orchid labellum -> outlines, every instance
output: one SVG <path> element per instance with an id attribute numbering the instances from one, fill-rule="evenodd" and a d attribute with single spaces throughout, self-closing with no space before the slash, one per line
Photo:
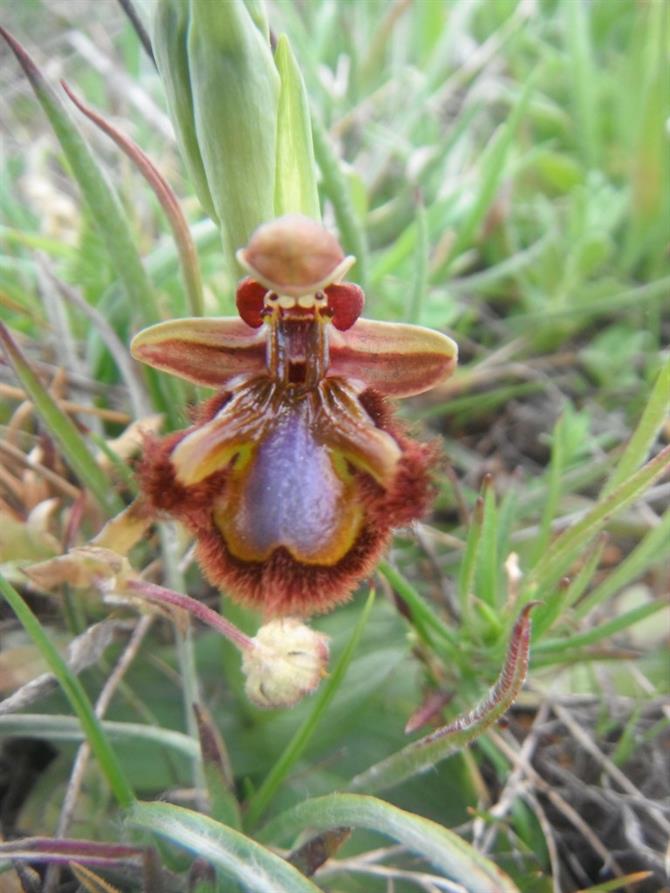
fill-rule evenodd
<path id="1" fill-rule="evenodd" d="M 430 471 L 436 459 L 436 445 L 412 441 L 392 415 L 385 398 L 414 396 L 433 387 L 454 370 L 458 348 L 448 337 L 426 328 L 359 319 L 365 298 L 359 286 L 342 280 L 355 259 L 344 255 L 336 239 L 315 220 L 291 214 L 261 226 L 237 258 L 250 275 L 237 287 L 238 318 L 178 319 L 153 326 L 137 334 L 130 347 L 137 360 L 196 383 L 218 389 L 216 395 L 199 408 L 194 426 L 161 439 L 148 440 L 139 473 L 145 500 L 153 511 L 170 515 L 187 525 L 197 541 L 199 561 L 211 582 L 267 615 L 307 615 L 328 609 L 347 598 L 357 583 L 370 572 L 386 547 L 394 529 L 423 515 L 432 494 Z"/>

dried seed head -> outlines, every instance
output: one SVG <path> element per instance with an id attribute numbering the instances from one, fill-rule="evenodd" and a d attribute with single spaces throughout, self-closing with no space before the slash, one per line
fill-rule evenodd
<path id="1" fill-rule="evenodd" d="M 297 297 L 313 293 L 340 279 L 354 262 L 354 258 L 345 256 L 336 238 L 317 221 L 300 214 L 290 214 L 271 221 L 259 227 L 252 236 L 248 246 L 237 253 L 238 261 L 256 280 L 269 289 L 281 294 Z"/>
<path id="2" fill-rule="evenodd" d="M 122 589 L 127 581 L 135 575 L 126 557 L 106 548 L 90 545 L 76 548 L 67 553 L 23 569 L 26 575 L 36 584 L 45 590 L 49 590 L 66 583 L 75 588 L 84 589 L 91 587 L 98 587 L 106 589 Z"/>
<path id="3" fill-rule="evenodd" d="M 246 676 L 245 691 L 250 700 L 258 706 L 266 708 L 280 708 L 293 706 L 306 695 L 314 691 L 325 674 L 329 655 L 328 637 L 313 630 L 295 618 L 288 617 L 274 620 L 261 627 L 253 640 L 254 647 L 243 654 L 242 669 Z"/>

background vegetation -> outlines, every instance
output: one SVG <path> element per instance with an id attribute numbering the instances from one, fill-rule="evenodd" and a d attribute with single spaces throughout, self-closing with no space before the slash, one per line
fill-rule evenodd
<path id="1" fill-rule="evenodd" d="M 655 892 L 665 883 L 664 849 L 668 839 L 668 609 L 670 538 L 668 461 L 670 386 L 668 99 L 669 7 L 661 0 L 537 0 L 278 2 L 268 4 L 272 31 L 288 33 L 313 102 L 324 215 L 359 261 L 353 276 L 366 287 L 368 317 L 418 322 L 451 333 L 462 349 L 458 375 L 427 396 L 406 402 L 402 411 L 425 435 L 440 434 L 446 454 L 434 516 L 400 535 L 379 574 L 373 606 L 364 588 L 349 605 L 314 623 L 333 639 L 332 701 L 310 698 L 291 711 L 261 712 L 245 701 L 237 653 L 214 633 L 179 629 L 69 590 L 47 598 L 29 586 L 19 568 L 87 540 L 134 490 L 129 465 L 138 443 L 124 432 L 138 414 L 163 413 L 165 431 L 185 424 L 190 394 L 126 369 L 122 360 L 137 311 L 118 284 L 125 273 L 110 258 L 110 234 L 86 205 L 40 107 L 9 51 L 1 50 L 0 312 L 52 398 L 36 411 L 8 365 L 0 363 L 0 565 L 48 631 L 23 632 L 9 607 L 2 605 L 0 684 L 15 700 L 0 703 L 2 835 L 56 836 L 138 844 L 137 827 L 188 842 L 189 830 L 158 805 L 137 809 L 123 829 L 103 773 L 109 740 L 130 793 L 202 810 L 251 836 L 225 840 L 236 861 L 217 882 L 174 845 L 160 844 L 165 889 L 234 890 L 231 874 L 250 889 L 299 890 L 279 874 L 267 888 L 245 880 L 248 867 L 280 872 L 249 840 L 291 846 L 296 828 L 318 825 L 307 799 L 345 789 L 357 775 L 408 743 L 402 728 L 421 706 L 429 728 L 473 706 L 495 680 L 519 605 L 538 597 L 528 684 L 504 727 L 488 733 L 474 746 L 384 791 L 386 801 L 455 830 L 504 869 L 524 892 L 626 889 Z M 234 283 L 222 265 L 217 233 L 196 203 L 177 154 L 158 76 L 119 6 L 111 0 L 26 0 L 0 3 L 0 22 L 24 43 L 53 84 L 63 77 L 148 153 L 179 195 L 191 223 L 203 266 L 207 313 L 232 313 Z M 417 859 L 405 820 L 390 811 L 367 814 L 360 802 L 324 804 L 320 811 L 336 825 L 362 825 L 304 889 L 379 891 L 476 889 L 444 880 L 436 853 Z M 156 319 L 188 314 L 172 235 L 151 190 L 113 144 L 79 117 L 80 126 L 119 195 L 126 224 L 143 262 Z M 133 556 L 139 567 L 153 562 L 154 577 L 220 608 L 219 595 L 203 583 L 182 533 L 168 525 Z M 126 891 L 139 888 L 137 854 L 114 852 L 106 864 L 51 873 L 51 890 L 97 890 L 92 870 Z M 87 728 L 95 756 L 71 778 L 82 733 L 70 705 L 87 697 L 100 706 L 107 722 Z M 69 685 L 69 703 L 49 678 L 26 690 L 24 684 L 45 671 L 51 641 L 62 655 L 76 636 L 80 647 L 59 670 Z M 33 890 L 31 870 L 6 860 L 0 882 L 9 890 Z M 202 758 L 192 700 L 209 711 L 199 728 L 222 737 Z M 190 849 L 217 863 L 203 819 Z M 223 613 L 251 632 L 259 621 L 223 600 Z M 265 820 L 301 802 L 306 814 L 264 827 Z M 160 889 L 151 856 L 143 867 L 146 889 Z M 76 422 L 76 430 L 58 429 L 53 404 Z M 98 461 L 82 469 L 79 432 Z"/>

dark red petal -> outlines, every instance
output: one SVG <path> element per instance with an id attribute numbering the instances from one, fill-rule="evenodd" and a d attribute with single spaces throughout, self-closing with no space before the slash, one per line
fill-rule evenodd
<path id="1" fill-rule="evenodd" d="M 343 331 L 352 327 L 362 312 L 365 300 L 364 292 L 357 284 L 345 283 L 329 285 L 325 290 L 328 300 L 328 307 L 332 315 L 332 323 L 337 329 Z"/>
<path id="2" fill-rule="evenodd" d="M 240 316 L 245 323 L 253 328 L 259 328 L 263 323 L 262 311 L 264 306 L 264 298 L 268 289 L 250 277 L 247 277 L 240 282 L 237 288 L 236 295 L 236 304 Z"/>

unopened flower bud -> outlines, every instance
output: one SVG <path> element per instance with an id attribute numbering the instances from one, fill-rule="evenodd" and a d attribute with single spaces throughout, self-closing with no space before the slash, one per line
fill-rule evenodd
<path id="1" fill-rule="evenodd" d="M 245 691 L 250 700 L 258 706 L 266 708 L 277 708 L 290 707 L 317 688 L 326 671 L 329 654 L 328 637 L 313 630 L 295 618 L 288 617 L 274 620 L 261 627 L 252 641 L 254 647 L 244 651 L 242 669 L 246 676 Z"/>
<path id="2" fill-rule="evenodd" d="M 273 59 L 261 5 L 254 3 L 250 8 L 241 0 L 219 3 L 208 0 L 161 0 L 157 5 L 154 33 L 154 50 L 166 90 L 170 110 L 193 182 L 203 207 L 221 227 L 224 249 L 232 260 L 234 248 L 245 244 L 253 230 L 262 222 L 274 216 L 277 112 L 279 95 L 279 75 Z"/>

